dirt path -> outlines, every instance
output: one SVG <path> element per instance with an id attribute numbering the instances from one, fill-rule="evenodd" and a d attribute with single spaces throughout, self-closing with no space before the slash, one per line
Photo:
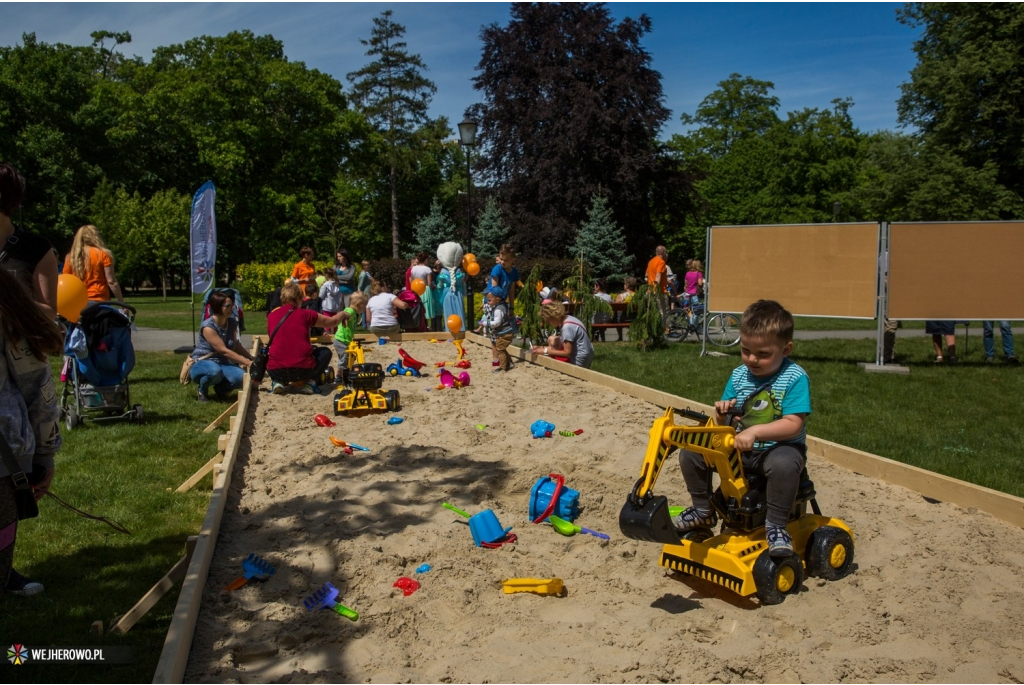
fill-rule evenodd
<path id="1" fill-rule="evenodd" d="M 806 581 L 802 592 L 778 606 L 763 607 L 702 581 L 677 576 L 656 565 L 660 546 L 624 539 L 617 529 L 617 514 L 638 471 L 651 423 L 661 408 L 524 362 L 507 374 L 490 374 L 489 351 L 469 344 L 473 383 L 462 390 L 429 391 L 435 379 L 388 378 L 384 386 L 402 391 L 404 424 L 387 426 L 388 415 L 338 419 L 337 429 L 317 428 L 311 419 L 316 412 L 332 415 L 330 397 L 257 395 L 254 432 L 244 442 L 210 574 L 186 682 L 546 682 L 767 681 L 1024 682 L 1024 531 L 982 513 L 926 501 L 916 493 L 863 477 L 812 457 L 809 466 L 824 513 L 841 517 L 855 530 L 857 570 L 842 582 Z M 555 470 L 581 493 L 581 524 L 612 535 L 609 543 L 587 536 L 565 537 L 527 520 L 527 500 L 534 481 Z M 519 537 L 518 544 L 493 551 L 474 547 L 464 519 L 439 507 L 446 500 L 472 512 L 490 507 Z M 520 576 L 563 577 L 569 594 L 563 598 L 502 594 L 500 580 Z M 361 614 L 354 624 L 331 612 L 307 613 L 301 599 L 328 580 L 341 590 L 341 601 Z M 223 593 L 249 551 L 261 554 L 280 569 L 270 581 Z M 677 463 L 668 463 L 657 488 L 675 504 L 687 503 Z M 409 342 L 404 349 L 425 363 L 455 358 L 452 345 Z M 538 418 L 585 433 L 575 438 L 531 439 L 528 426 Z M 346 457 L 329 443 L 329 434 L 373 449 Z M 408 598 L 391 585 L 401 575 L 417 577 L 423 586 Z M 367 361 L 393 362 L 398 354 L 393 346 L 369 349 Z M 413 570 L 424 562 L 433 569 L 419 577 Z"/>

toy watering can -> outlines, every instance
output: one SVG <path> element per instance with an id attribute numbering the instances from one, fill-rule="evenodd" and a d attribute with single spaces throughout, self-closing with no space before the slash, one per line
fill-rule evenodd
<path id="1" fill-rule="evenodd" d="M 553 514 L 572 523 L 579 515 L 579 492 L 564 485 L 564 477 L 560 474 L 551 474 L 542 477 L 536 482 L 531 490 L 528 512 L 531 520 L 535 523 L 540 523 Z"/>
<path id="2" fill-rule="evenodd" d="M 497 517 L 491 509 L 487 509 L 472 515 L 445 502 L 442 506 L 463 516 L 468 518 L 469 527 L 475 545 L 479 547 L 493 547 L 498 545 L 507 538 L 513 527 L 503 528 Z"/>

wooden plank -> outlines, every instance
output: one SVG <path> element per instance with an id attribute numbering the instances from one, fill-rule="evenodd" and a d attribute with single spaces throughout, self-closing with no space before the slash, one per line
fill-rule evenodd
<path id="1" fill-rule="evenodd" d="M 931 499 L 953 503 L 963 507 L 974 507 L 1008 523 L 1024 527 L 1024 499 L 899 462 L 808 435 L 807 440 L 808 452 L 849 470 L 911 490 Z M 714 412 L 713 406 L 707 405 L 610 376 L 538 355 L 533 355 L 527 350 L 511 346 L 507 349 L 511 355 L 525 361 L 617 391 L 662 407 L 689 408 L 706 412 Z M 473 342 L 490 347 L 489 339 L 470 333 L 467 337 Z"/>
<path id="2" fill-rule="evenodd" d="M 237 409 L 239 402 L 236 400 L 229 408 L 222 413 L 204 429 L 203 433 L 208 433 L 215 429 L 220 423 Z"/>
<path id="3" fill-rule="evenodd" d="M 115 633 L 126 633 L 133 626 L 170 590 L 185 577 L 187 565 L 187 556 L 183 556 L 138 602 L 111 627 L 110 632 Z"/>
<path id="4" fill-rule="evenodd" d="M 209 473 L 213 470 L 214 466 L 222 461 L 224 456 L 224 452 L 219 452 L 191 476 L 175 491 L 179 493 L 186 492 L 194 487 Z"/>
<path id="5" fill-rule="evenodd" d="M 218 436 L 218 440 L 217 447 L 219 452 L 224 452 L 230 439 L 229 434 L 223 434 Z"/>
<path id="6" fill-rule="evenodd" d="M 160 657 L 153 678 L 153 683 L 182 683 L 201 604 L 203 591 L 208 575 L 224 510 L 227 502 L 233 465 L 237 455 L 252 395 L 258 391 L 247 374 L 243 381 L 237 416 L 242 417 L 232 428 L 224 459 L 222 472 L 215 478 L 213 492 L 192 554 Z M 256 354 L 263 343 L 258 337 L 254 337 L 252 353 Z"/>
<path id="7" fill-rule="evenodd" d="M 931 499 L 953 503 L 963 507 L 974 507 L 1006 522 L 1024 527 L 1024 499 L 899 462 L 822 439 L 807 436 L 808 451 L 833 463 L 861 474 L 909 489 Z"/>
<path id="8" fill-rule="evenodd" d="M 232 415 L 229 419 L 229 432 L 233 431 L 237 420 L 237 415 Z"/>

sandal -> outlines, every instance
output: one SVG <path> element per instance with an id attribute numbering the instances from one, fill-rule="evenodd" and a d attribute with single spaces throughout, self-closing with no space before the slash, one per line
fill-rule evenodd
<path id="1" fill-rule="evenodd" d="M 938 356 L 933 360 L 935 364 L 943 363 L 944 359 L 941 355 L 939 356 Z"/>

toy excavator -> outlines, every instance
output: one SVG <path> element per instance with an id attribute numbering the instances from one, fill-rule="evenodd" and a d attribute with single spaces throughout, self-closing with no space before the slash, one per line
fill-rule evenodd
<path id="1" fill-rule="evenodd" d="M 335 415 L 359 416 L 376 411 L 396 411 L 401 408 L 399 391 L 394 389 L 382 393 L 378 392 L 382 386 L 384 374 L 380 364 L 372 363 L 355 364 L 348 372 L 348 378 L 351 388 L 347 388 L 335 396 Z"/>
<path id="2" fill-rule="evenodd" d="M 772 558 L 768 553 L 764 526 L 767 512 L 765 476 L 753 473 L 745 474 L 740 453 L 735 447 L 735 428 L 718 425 L 707 415 L 687 409 L 680 412 L 684 418 L 699 422 L 699 426 L 675 425 L 674 420 L 675 409 L 669 407 L 664 416 L 654 421 L 639 479 L 635 483 L 619 516 L 620 531 L 627 537 L 637 540 L 664 543 L 659 565 L 715 583 L 745 597 L 756 593 L 762 604 L 779 604 L 787 595 L 797 593 L 806 574 L 832 581 L 843 578 L 851 571 L 854 553 L 852 531 L 843 521 L 822 515 L 815 498 L 814 486 L 804 469 L 788 528 L 796 553 L 784 558 Z M 696 528 L 680 536 L 672 524 L 667 497 L 654 495 L 653 488 L 666 459 L 675 450 L 682 448 L 699 453 L 719 475 L 720 485 L 711 498 L 711 504 L 723 521 L 718 535 L 709 527 Z M 814 514 L 806 511 L 809 502 Z"/>

